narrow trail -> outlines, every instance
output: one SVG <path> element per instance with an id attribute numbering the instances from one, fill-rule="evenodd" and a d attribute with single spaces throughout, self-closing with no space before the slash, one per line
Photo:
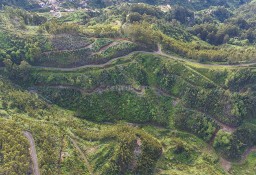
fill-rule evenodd
<path id="1" fill-rule="evenodd" d="M 221 128 L 216 130 L 209 142 L 209 149 L 214 149 L 213 146 L 214 141 L 217 135 L 218 131 L 222 130 L 230 133 L 233 133 L 236 129 L 235 127 L 231 127 L 224 124 L 213 118 L 212 118 Z M 232 163 L 224 158 L 222 157 L 221 156 L 219 161 L 221 166 L 225 171 L 228 175 L 229 173 L 229 172 L 232 167 Z"/>
<path id="2" fill-rule="evenodd" d="M 93 170 L 93 169 L 90 164 L 87 158 L 83 152 L 80 148 L 75 140 L 70 137 L 69 137 L 74 146 L 80 154 L 80 155 L 84 161 L 88 170 L 90 174 L 90 175 L 94 175 Z"/>
<path id="3" fill-rule="evenodd" d="M 240 159 L 239 164 L 243 164 L 249 155 L 250 153 L 255 152 L 256 152 L 256 146 L 249 148 L 241 155 L 241 161 Z"/>
<path id="4" fill-rule="evenodd" d="M 94 42 L 95 44 L 96 38 L 92 43 L 84 47 L 84 49 L 88 49 L 86 48 L 91 49 L 92 49 Z"/>
<path id="5" fill-rule="evenodd" d="M 229 172 L 232 166 L 232 163 L 231 162 L 226 160 L 227 159 L 221 158 L 220 159 L 220 163 L 222 167 L 225 171 L 225 172 L 229 174 Z"/>
<path id="6" fill-rule="evenodd" d="M 107 62 L 102 64 L 86 65 L 77 67 L 67 68 L 57 68 L 53 67 L 37 66 L 32 66 L 32 68 L 49 70 L 70 71 L 74 71 L 86 68 L 103 68 L 109 65 L 110 65 L 117 60 L 123 58 L 132 56 L 132 55 L 140 53 L 145 54 L 151 54 L 159 56 L 162 56 L 170 59 L 199 65 L 200 66 L 212 68 L 221 66 L 224 68 L 234 68 L 245 67 L 256 66 L 256 62 L 252 63 L 243 63 L 234 65 L 216 64 L 203 64 L 192 60 L 188 60 L 177 56 L 167 54 L 163 52 L 160 45 L 158 45 L 158 50 L 154 52 L 142 51 L 135 51 L 123 56 L 118 57 L 110 60 Z M 90 173 L 91 174 L 93 174 L 92 168 L 91 168 L 89 163 L 86 157 L 75 141 L 71 138 L 70 138 L 72 142 L 83 158 L 87 166 Z M 229 161 L 221 157 L 220 160 L 220 164 L 223 168 L 228 174 L 232 167 L 232 163 Z M 227 132 L 233 133 L 236 129 L 235 127 L 231 127 L 220 122 L 216 120 L 215 120 L 221 127 L 221 129 Z M 247 149 L 243 154 L 242 154 L 240 163 L 243 163 L 251 152 L 256 151 L 256 147 L 255 147 Z M 55 86 L 55 88 L 69 89 L 73 89 L 77 90 L 84 93 L 84 89 L 82 89 L 75 87 L 59 86 Z M 100 49 L 101 52 L 115 44 L 115 42 L 111 43 L 111 44 L 104 47 Z M 202 77 L 209 81 L 213 83 L 209 78 L 202 75 Z M 158 90 L 158 94 L 164 94 L 163 92 L 159 91 Z M 194 74 L 195 73 L 199 74 L 198 72 L 193 69 Z M 187 67 L 191 69 L 192 69 L 188 65 Z M 96 92 L 98 91 L 99 92 L 101 90 L 96 90 Z M 133 91 L 137 92 L 137 89 Z"/>
<path id="7" fill-rule="evenodd" d="M 33 166 L 33 174 L 36 175 L 40 175 L 39 167 L 38 162 L 36 151 L 35 144 L 35 142 L 31 133 L 27 131 L 24 131 L 24 134 L 27 138 L 29 141 L 30 147 L 29 151 L 30 149 L 30 155 L 32 160 Z"/>
<path id="8" fill-rule="evenodd" d="M 114 58 L 105 63 L 101 64 L 94 64 L 81 66 L 69 68 L 61 68 L 42 66 L 31 66 L 32 68 L 50 70 L 69 71 L 74 71 L 86 68 L 102 68 L 112 64 L 115 61 L 121 58 L 129 57 L 135 54 L 141 53 L 148 54 L 158 55 L 166 57 L 170 59 L 179 61 L 184 62 L 190 63 L 197 64 L 201 66 L 208 67 L 217 67 L 221 66 L 224 68 L 230 68 L 245 67 L 256 66 L 256 62 L 254 63 L 247 63 L 234 65 L 216 64 L 204 64 L 193 61 L 175 56 L 164 53 L 161 49 L 161 47 L 159 47 L 157 51 L 153 52 L 145 51 L 134 51 L 126 55 Z"/>
<path id="9" fill-rule="evenodd" d="M 120 44 L 116 41 L 115 41 L 111 43 L 107 45 L 106 45 L 101 48 L 100 49 L 97 53 L 101 53 L 108 49 L 109 48 L 115 46 L 115 45 Z"/>
<path id="10" fill-rule="evenodd" d="M 169 94 L 162 89 L 157 87 L 154 87 L 153 89 L 156 93 L 158 96 L 164 96 L 169 97 L 173 97 L 173 96 Z"/>
<path id="11" fill-rule="evenodd" d="M 232 67 L 243 67 L 256 66 L 256 62 L 246 63 L 237 64 L 233 65 L 221 64 L 205 64 L 201 63 L 191 60 L 190 60 L 176 56 L 167 54 L 163 52 L 160 44 L 158 44 L 158 50 L 154 52 L 153 53 L 161 55 L 172 59 L 177 60 L 184 62 L 192 63 L 197 64 L 202 66 L 213 67 L 218 67 L 220 66 L 229 68 Z"/>
<path id="12" fill-rule="evenodd" d="M 138 86 L 136 89 L 134 86 L 130 85 L 121 85 L 102 87 L 97 87 L 93 89 L 87 90 L 83 88 L 78 87 L 71 85 L 36 85 L 28 89 L 37 89 L 37 87 L 46 87 L 58 89 L 67 89 L 74 90 L 78 91 L 83 94 L 90 95 L 96 93 L 102 93 L 106 91 L 115 91 L 113 90 L 122 91 L 130 91 L 135 93 L 139 96 L 141 96 L 145 95 L 146 91 L 146 89 L 150 89 L 150 87 L 148 86 Z M 159 88 L 155 87 L 152 88 L 152 90 L 157 94 L 155 95 L 161 96 L 170 97 L 174 99 L 174 101 L 173 103 L 175 107 L 180 101 L 181 100 L 176 97 L 171 95 Z"/>
<path id="13" fill-rule="evenodd" d="M 234 164 L 240 165 L 244 163 L 245 163 L 245 161 L 249 155 L 250 154 L 253 152 L 256 152 L 256 146 L 249 148 L 241 155 L 241 158 L 239 162 L 238 163 L 234 163 Z M 227 174 L 231 174 L 228 172 L 231 170 L 232 166 L 232 162 L 229 161 L 221 157 L 220 160 L 220 164 Z"/>
<path id="14" fill-rule="evenodd" d="M 131 163 L 131 168 L 132 170 L 138 167 L 139 159 L 141 157 L 142 153 L 142 141 L 138 136 L 134 145 L 135 149 L 134 147 L 133 155 L 134 153 L 133 157 L 134 157 Z"/>
<path id="15" fill-rule="evenodd" d="M 75 71 L 86 68 L 103 68 L 109 65 L 110 65 L 117 60 L 121 58 L 129 57 L 135 54 L 135 53 L 144 52 L 142 51 L 134 51 L 136 52 L 131 52 L 130 54 L 123 56 L 118 57 L 110 60 L 107 62 L 103 64 L 86 65 L 77 67 L 69 68 L 58 68 L 54 67 L 38 66 L 31 66 L 32 68 L 39 69 L 50 70 L 63 71 L 72 72 L 70 71 Z"/>
<path id="16" fill-rule="evenodd" d="M 131 91 L 141 96 L 145 95 L 145 89 L 148 87 L 144 86 L 140 86 L 139 88 L 136 88 L 130 85 L 121 85 L 115 86 L 101 87 L 97 87 L 93 89 L 89 90 L 88 90 L 74 86 L 70 85 L 36 85 L 35 87 L 48 87 L 52 88 L 61 89 L 67 89 L 74 90 L 78 91 L 83 94 L 90 95 L 96 93 L 102 93 L 106 91 L 111 91 L 115 90 L 122 91 Z M 30 87 L 30 88 L 34 88 L 34 87 Z"/>
<path id="17" fill-rule="evenodd" d="M 234 127 L 230 127 L 220 122 L 213 118 L 212 118 L 217 124 L 221 126 L 221 128 L 216 130 L 209 142 L 208 149 L 214 149 L 213 146 L 214 141 L 217 135 L 218 131 L 222 130 L 230 133 L 232 133 L 237 129 Z M 220 155 L 220 159 L 219 162 L 221 166 L 225 171 L 227 174 L 231 174 L 228 172 L 231 170 L 232 166 L 232 162 L 231 162 L 227 160 L 221 156 Z"/>
<path id="18" fill-rule="evenodd" d="M 216 122 L 221 126 L 221 130 L 231 133 L 233 133 L 237 128 L 236 127 L 232 127 L 224 124 L 216 120 L 214 121 Z"/>
<path id="19" fill-rule="evenodd" d="M 61 139 L 61 147 L 59 152 L 58 165 L 58 174 L 61 174 L 61 168 L 62 154 L 64 146 L 64 143 L 65 135 L 64 133 Z"/>
<path id="20" fill-rule="evenodd" d="M 133 43 L 131 41 L 125 40 L 121 38 L 117 38 L 112 40 L 115 40 L 111 43 L 106 45 L 101 48 L 100 49 L 97 53 L 101 53 L 105 51 L 111 47 L 115 46 L 123 42 L 119 42 L 122 41 L 124 42 L 122 43 Z"/>

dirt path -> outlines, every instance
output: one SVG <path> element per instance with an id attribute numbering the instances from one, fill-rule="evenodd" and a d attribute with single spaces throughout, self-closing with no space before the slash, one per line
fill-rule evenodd
<path id="1" fill-rule="evenodd" d="M 163 96 L 170 97 L 174 97 L 172 96 L 168 93 L 162 89 L 160 88 L 154 87 L 153 89 L 156 93 L 158 96 Z"/>
<path id="2" fill-rule="evenodd" d="M 30 89 L 36 89 L 36 87 L 47 87 L 59 89 L 66 89 L 75 90 L 81 92 L 81 93 L 90 95 L 94 93 L 102 93 L 106 91 L 112 90 L 125 91 L 131 91 L 141 96 L 145 95 L 145 89 L 148 87 L 144 86 L 140 86 L 139 88 L 136 88 L 130 85 L 123 85 L 113 86 L 103 87 L 99 87 L 89 90 L 88 90 L 74 86 L 70 85 L 37 85 L 34 87 L 30 87 Z"/>
<path id="3" fill-rule="evenodd" d="M 176 60 L 189 63 L 197 64 L 201 66 L 208 67 L 217 67 L 221 66 L 224 68 L 228 68 L 245 67 L 256 66 L 256 62 L 254 63 L 247 63 L 234 65 L 216 64 L 204 64 L 189 60 L 175 56 L 166 54 L 167 53 L 162 52 L 162 51 L 159 47 L 158 51 L 153 52 L 143 51 L 135 51 L 123 56 L 118 57 L 114 58 L 103 64 L 94 64 L 81 66 L 77 67 L 67 68 L 46 67 L 47 66 L 32 66 L 32 68 L 43 69 L 50 70 L 69 71 L 74 71 L 86 68 L 102 68 L 112 64 L 115 61 L 121 58 L 123 58 L 131 56 L 138 53 L 150 54 L 159 55 L 166 57 L 173 60 Z"/>
<path id="4" fill-rule="evenodd" d="M 249 148 L 241 155 L 241 160 L 237 163 L 239 164 L 243 164 L 249 155 L 250 153 L 255 152 L 256 152 L 256 146 Z M 229 170 L 230 171 L 232 167 L 232 163 L 229 161 L 221 157 L 220 159 L 220 163 L 222 167 L 226 172 L 227 173 L 229 174 Z"/>
<path id="5" fill-rule="evenodd" d="M 24 131 L 24 134 L 27 138 L 29 140 L 30 148 L 29 148 L 32 161 L 33 165 L 33 174 L 36 175 L 40 175 L 40 173 L 38 163 L 37 155 L 36 153 L 35 142 L 31 133 L 27 131 Z"/>
<path id="6" fill-rule="evenodd" d="M 215 67 L 221 66 L 224 67 L 243 67 L 256 66 L 256 62 L 248 63 L 244 63 L 232 65 L 222 64 L 205 64 L 201 63 L 191 60 L 190 60 L 176 56 L 167 54 L 163 52 L 160 44 L 158 44 L 158 50 L 154 52 L 153 53 L 161 55 L 172 59 L 186 62 L 197 64 L 202 66 Z"/>
<path id="7" fill-rule="evenodd" d="M 64 147 L 64 143 L 65 135 L 64 133 L 61 139 L 61 147 L 59 152 L 58 167 L 58 174 L 61 174 L 61 167 L 62 155 Z"/>
<path id="8" fill-rule="evenodd" d="M 69 137 L 71 141 L 77 150 L 80 154 L 80 155 L 83 159 L 90 174 L 90 175 L 94 175 L 93 170 L 93 169 L 90 165 L 88 160 L 83 152 L 80 148 L 75 140 L 70 137 Z"/>
<path id="9" fill-rule="evenodd" d="M 142 52 L 144 51 L 134 51 L 136 52 L 131 52 L 130 54 L 123 56 L 118 57 L 110 60 L 107 62 L 103 64 L 98 64 L 92 65 L 94 64 L 89 65 L 79 66 L 80 67 L 66 68 L 59 68 L 53 67 L 37 66 L 30 66 L 33 68 L 39 69 L 50 70 L 65 71 L 69 72 L 71 71 L 75 71 L 86 68 L 103 68 L 109 65 L 110 65 L 117 60 L 121 58 L 123 58 L 131 56 L 135 54 L 136 53 Z M 147 53 L 147 52 L 143 52 L 145 53 Z"/>
<path id="10" fill-rule="evenodd" d="M 233 133 L 237 128 L 236 127 L 232 127 L 224 124 L 213 118 L 212 118 L 219 126 L 220 124 L 221 130 L 231 133 Z"/>
<path id="11" fill-rule="evenodd" d="M 120 44 L 116 41 L 115 41 L 111 43 L 105 46 L 104 46 L 101 48 L 100 49 L 97 53 L 101 53 L 108 49 L 109 48 L 118 44 Z"/>
<path id="12" fill-rule="evenodd" d="M 134 150 L 133 160 L 132 160 L 131 164 L 131 168 L 133 171 L 136 167 L 137 168 L 139 161 L 140 156 L 141 158 L 142 150 L 142 142 L 140 138 L 138 137 L 136 140 L 134 147 L 135 147 Z"/>
<path id="13" fill-rule="evenodd" d="M 121 42 L 118 41 L 123 41 L 124 44 L 125 43 L 130 43 L 132 42 L 121 38 L 117 38 L 112 40 L 115 40 L 111 43 L 106 45 L 101 48 L 100 49 L 97 53 L 101 53 L 105 51 L 109 48 L 117 45 L 121 43 L 123 43 Z"/>
<path id="14" fill-rule="evenodd" d="M 135 93 L 140 96 L 146 95 L 145 94 L 146 89 L 151 88 L 148 86 L 139 86 L 136 88 L 131 85 L 121 85 L 102 87 L 95 87 L 97 88 L 87 90 L 83 88 L 78 87 L 71 85 L 36 85 L 27 89 L 33 89 L 36 93 L 37 91 L 37 87 L 46 87 L 58 89 L 67 89 L 79 91 L 81 93 L 90 95 L 94 93 L 102 93 L 106 91 L 115 91 L 113 90 L 122 91 L 130 91 Z M 169 94 L 160 88 L 155 87 L 151 89 L 156 93 L 156 95 L 160 96 L 171 97 L 174 99 L 173 105 L 175 106 L 181 101 L 178 98 Z"/>
<path id="15" fill-rule="evenodd" d="M 232 163 L 223 158 L 220 158 L 220 163 L 222 167 L 225 171 L 226 172 L 229 174 L 229 172 L 232 166 Z"/>
<path id="16" fill-rule="evenodd" d="M 250 153 L 255 152 L 256 152 L 256 146 L 249 148 L 241 155 L 241 160 L 239 162 L 240 164 L 244 163 Z"/>

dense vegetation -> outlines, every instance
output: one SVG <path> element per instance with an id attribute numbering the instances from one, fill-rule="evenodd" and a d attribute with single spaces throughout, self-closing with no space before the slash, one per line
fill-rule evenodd
<path id="1" fill-rule="evenodd" d="M 126 175 L 137 174 L 203 174 L 253 174 L 255 169 L 254 151 L 256 144 L 256 108 L 256 94 L 255 45 L 256 37 L 254 9 L 255 1 L 240 0 L 236 1 L 175 1 L 170 2 L 163 0 L 159 1 L 151 0 L 125 2 L 121 0 L 109 1 L 101 0 L 84 2 L 79 0 L 54 2 L 42 1 L 41 5 L 36 1 L 0 1 L 1 7 L 0 15 L 0 174 L 33 174 L 31 153 L 28 149 L 31 145 L 24 133 L 29 132 L 34 137 L 39 167 L 41 174 L 122 174 Z M 227 169 L 225 163 L 233 166 Z"/>

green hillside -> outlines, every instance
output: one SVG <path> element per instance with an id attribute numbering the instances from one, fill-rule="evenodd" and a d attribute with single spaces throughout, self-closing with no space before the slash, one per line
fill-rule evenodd
<path id="1" fill-rule="evenodd" d="M 74 175 L 101 175 L 161 175 L 173 174 L 182 175 L 220 175 L 229 174 L 236 175 L 255 175 L 256 129 L 256 75 L 255 48 L 256 34 L 253 8 L 256 1 L 129 1 L 74 1 L 0 1 L 2 8 L 0 12 L 0 164 L 0 174 L 32 174 L 53 175 L 57 174 Z"/>

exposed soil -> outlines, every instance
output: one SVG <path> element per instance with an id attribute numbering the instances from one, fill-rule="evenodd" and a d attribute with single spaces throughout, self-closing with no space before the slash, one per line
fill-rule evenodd
<path id="1" fill-rule="evenodd" d="M 244 163 L 250 153 L 255 152 L 256 152 L 256 146 L 249 148 L 241 155 L 241 160 L 239 162 L 240 164 Z"/>
<path id="2" fill-rule="evenodd" d="M 220 163 L 223 169 L 228 173 L 230 170 L 232 166 L 231 162 L 230 162 L 223 158 L 220 158 Z"/>
<path id="3" fill-rule="evenodd" d="M 237 163 L 239 164 L 243 164 L 249 155 L 250 153 L 255 152 L 256 152 L 256 146 L 249 148 L 241 155 L 241 158 L 239 162 Z M 229 172 L 232 167 L 232 163 L 229 161 L 223 158 L 220 158 L 220 163 L 223 169 L 229 174 Z"/>
<path id="4" fill-rule="evenodd" d="M 101 48 L 100 49 L 98 52 L 98 53 L 102 53 L 103 52 L 109 48 L 118 44 L 118 43 L 119 42 L 115 41 L 111 43 L 105 46 L 104 46 Z"/>
<path id="5" fill-rule="evenodd" d="M 142 143 L 141 139 L 139 137 L 136 139 L 134 151 L 134 156 L 133 160 L 131 164 L 131 169 L 133 170 L 137 167 L 138 163 L 138 161 L 142 153 L 142 148 L 141 150 Z"/>
<path id="6" fill-rule="evenodd" d="M 36 153 L 35 142 L 31 133 L 27 131 L 24 131 L 24 135 L 26 136 L 29 141 L 30 147 L 29 149 L 31 158 L 32 159 L 33 167 L 33 174 L 36 175 L 40 175 L 40 173 L 38 163 L 37 155 Z"/>
<path id="7" fill-rule="evenodd" d="M 221 130 L 231 133 L 232 133 L 238 128 L 230 126 L 229 126 L 222 123 L 215 119 L 214 120 L 217 124 L 221 126 Z"/>
<path id="8" fill-rule="evenodd" d="M 150 54 L 160 55 L 174 60 L 182 61 L 191 63 L 195 63 L 203 66 L 214 67 L 220 67 L 218 66 L 227 67 L 243 67 L 256 66 L 256 63 L 246 63 L 234 65 L 230 65 L 212 64 L 204 64 L 189 60 L 175 56 L 164 53 L 159 44 L 158 50 L 154 52 L 142 51 L 134 51 L 126 55 L 114 58 L 103 64 L 97 64 L 85 65 L 76 67 L 66 68 L 61 68 L 42 66 L 31 66 L 34 68 L 38 68 L 50 70 L 69 71 L 74 71 L 85 68 L 96 67 L 98 68 L 105 67 L 112 64 L 115 61 L 121 58 L 128 57 L 133 55 L 137 53 L 141 53 Z"/>

